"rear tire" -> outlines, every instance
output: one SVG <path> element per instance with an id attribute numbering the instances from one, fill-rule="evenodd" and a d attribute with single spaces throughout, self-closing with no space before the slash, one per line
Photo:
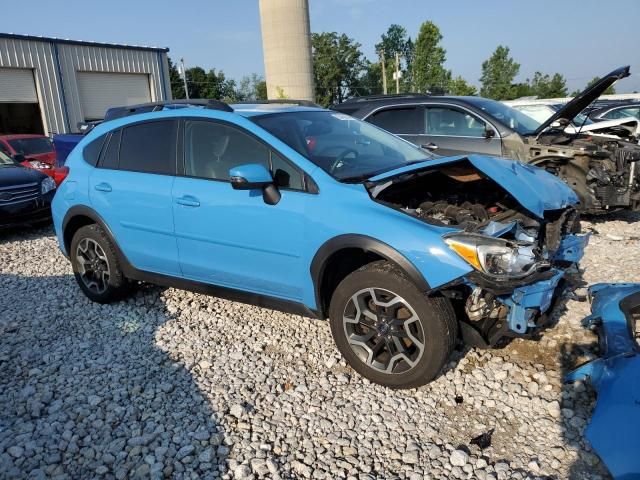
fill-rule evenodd
<path id="1" fill-rule="evenodd" d="M 113 302 L 121 299 L 131 292 L 132 288 L 131 284 L 124 274 L 120 265 L 114 244 L 104 230 L 98 224 L 92 224 L 80 228 L 73 236 L 69 253 L 75 278 L 83 293 L 92 301 L 103 304 Z"/>
<path id="2" fill-rule="evenodd" d="M 349 365 L 357 372 L 371 381 L 395 389 L 416 388 L 429 382 L 437 376 L 448 359 L 454 347 L 457 337 L 458 325 L 450 301 L 442 297 L 428 297 L 400 270 L 390 262 L 378 261 L 365 266 L 347 276 L 337 287 L 331 300 L 329 315 L 332 334 L 339 350 Z"/>

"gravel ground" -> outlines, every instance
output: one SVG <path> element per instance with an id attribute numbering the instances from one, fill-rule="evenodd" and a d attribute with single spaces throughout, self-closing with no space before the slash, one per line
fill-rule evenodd
<path id="1" fill-rule="evenodd" d="M 105 306 L 90 303 L 76 286 L 68 262 L 59 254 L 51 228 L 0 233 L 0 478 L 397 478 L 476 478 L 480 479 L 543 478 L 608 478 L 606 471 L 581 437 L 593 403 L 594 395 L 586 385 L 563 386 L 559 380 L 570 367 L 592 355 L 595 337 L 581 329 L 578 321 L 588 313 L 588 304 L 567 299 L 555 308 L 557 323 L 538 341 L 515 340 L 500 350 L 467 350 L 457 352 L 443 375 L 429 385 L 418 390 L 394 392 L 372 384 L 353 373 L 338 356 L 327 323 L 173 289 L 143 288 L 128 302 Z M 638 266 L 640 216 L 620 215 L 582 225 L 596 230 L 582 264 L 585 282 L 640 281 Z"/>

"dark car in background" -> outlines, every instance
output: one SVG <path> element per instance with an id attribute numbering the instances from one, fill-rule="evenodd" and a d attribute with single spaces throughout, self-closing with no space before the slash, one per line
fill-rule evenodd
<path id="1" fill-rule="evenodd" d="M 623 140 L 586 135 L 578 132 L 574 134 L 566 133 L 565 127 L 617 80 L 629 76 L 629 67 L 622 67 L 610 73 L 578 95 L 545 121 L 540 122 L 500 102 L 479 97 L 436 96 L 418 94 L 359 97 L 331 107 L 335 110 L 362 119 L 387 130 L 427 150 L 443 155 L 463 155 L 470 153 L 507 157 L 544 168 L 560 178 L 573 188 L 580 199 L 582 211 L 593 213 L 600 213 L 619 208 L 640 209 L 640 188 L 637 163 L 640 158 L 640 145 Z"/>
<path id="2" fill-rule="evenodd" d="M 0 228 L 24 224 L 36 224 L 49 221 L 51 217 L 51 202 L 55 193 L 56 185 L 52 178 L 34 169 L 23 166 L 5 154 L 0 151 Z"/>

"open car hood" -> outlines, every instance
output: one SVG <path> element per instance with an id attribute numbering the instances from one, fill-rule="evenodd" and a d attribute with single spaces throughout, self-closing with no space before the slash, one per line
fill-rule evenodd
<path id="1" fill-rule="evenodd" d="M 501 186 L 525 208 L 539 218 L 544 218 L 544 211 L 562 209 L 568 206 L 577 204 L 579 200 L 575 193 L 563 182 L 543 169 L 508 159 L 478 155 L 462 155 L 464 156 L 446 157 L 426 161 L 392 170 L 370 178 L 369 182 L 376 183 L 382 187 L 385 181 L 407 173 L 433 169 L 437 167 L 467 160 L 478 170 Z"/>
<path id="2" fill-rule="evenodd" d="M 625 78 L 630 75 L 630 66 L 625 66 L 617 69 L 606 75 L 594 84 L 588 87 L 550 117 L 544 122 L 534 131 L 534 135 L 538 135 L 551 125 L 552 123 L 560 119 L 564 119 L 571 121 L 582 111 L 601 95 L 608 88 L 619 79 Z"/>

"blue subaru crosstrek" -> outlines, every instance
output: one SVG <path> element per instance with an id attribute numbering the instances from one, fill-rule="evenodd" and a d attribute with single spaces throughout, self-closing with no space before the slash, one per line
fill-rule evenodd
<path id="1" fill-rule="evenodd" d="M 440 158 L 385 131 L 341 113 L 310 106 L 302 102 L 227 105 L 219 101 L 190 101 L 117 108 L 81 141 L 66 160 L 70 172 L 53 200 L 53 215 L 60 248 L 70 260 L 80 289 L 94 302 L 107 303 L 127 296 L 139 281 L 192 290 L 311 317 L 329 318 L 334 341 L 347 362 L 367 379 L 392 388 L 411 388 L 427 383 L 439 373 L 459 338 L 473 346 L 492 346 L 505 337 L 531 336 L 543 325 L 567 271 L 581 258 L 588 237 L 578 234 L 577 197 L 567 185 L 541 169 L 505 159 L 474 155 Z"/>

